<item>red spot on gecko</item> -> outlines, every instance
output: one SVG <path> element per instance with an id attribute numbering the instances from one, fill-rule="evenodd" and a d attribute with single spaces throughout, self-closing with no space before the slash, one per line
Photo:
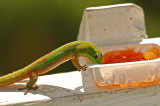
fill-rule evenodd
<path id="1" fill-rule="evenodd" d="M 44 62 L 48 59 L 44 58 L 43 57 L 42 62 Z"/>
<path id="2" fill-rule="evenodd" d="M 48 53 L 49 56 L 52 52 L 49 52 L 51 53 Z"/>
<path id="3" fill-rule="evenodd" d="M 41 62 L 38 62 L 39 65 Z"/>

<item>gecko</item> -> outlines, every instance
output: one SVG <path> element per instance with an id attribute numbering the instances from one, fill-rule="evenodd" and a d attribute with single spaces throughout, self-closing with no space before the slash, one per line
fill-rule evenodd
<path id="1" fill-rule="evenodd" d="M 27 78 L 29 78 L 29 80 L 25 87 L 23 88 L 18 89 L 20 90 L 24 90 L 24 95 L 25 95 L 32 89 L 38 89 L 38 86 L 34 86 L 38 78 L 38 74 L 39 75 L 46 73 L 51 70 L 55 68 L 61 64 L 69 60 L 71 60 L 73 65 L 79 70 L 81 70 L 85 71 L 87 67 L 86 65 L 82 66 L 80 64 L 78 61 L 79 56 L 80 57 L 84 57 L 84 58 L 89 60 L 94 64 L 101 64 L 102 62 L 102 54 L 96 45 L 90 42 L 86 41 L 75 41 L 71 42 L 61 46 L 58 48 L 52 51 L 40 58 L 35 61 L 27 66 L 23 68 L 11 73 L 0 77 L 0 87 L 3 87 L 9 85 Z"/>

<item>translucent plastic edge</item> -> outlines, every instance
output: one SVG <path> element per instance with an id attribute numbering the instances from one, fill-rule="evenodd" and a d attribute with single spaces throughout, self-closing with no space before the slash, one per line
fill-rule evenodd
<path id="1" fill-rule="evenodd" d="M 160 58 L 156 58 L 158 59 L 151 60 L 137 61 L 131 62 L 117 63 L 109 64 L 105 64 L 91 65 L 87 67 L 92 69 L 93 68 L 107 67 L 115 66 L 119 66 L 122 65 L 120 66 L 125 65 L 123 66 L 128 65 L 135 64 L 148 63 L 160 62 Z"/>

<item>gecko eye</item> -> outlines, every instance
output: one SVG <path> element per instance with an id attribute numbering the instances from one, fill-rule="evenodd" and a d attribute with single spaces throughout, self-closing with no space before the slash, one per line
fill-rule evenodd
<path id="1" fill-rule="evenodd" d="M 99 59 L 99 55 L 95 55 L 95 59 Z"/>

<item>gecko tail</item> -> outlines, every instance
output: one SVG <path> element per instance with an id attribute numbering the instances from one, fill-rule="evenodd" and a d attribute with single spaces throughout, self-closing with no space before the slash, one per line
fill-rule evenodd
<path id="1" fill-rule="evenodd" d="M 0 87 L 3 87 L 14 83 L 22 80 L 25 79 L 25 75 L 27 74 L 22 74 L 23 70 L 24 69 L 20 69 L 20 70 L 12 72 L 12 73 L 5 75 L 0 77 Z"/>

